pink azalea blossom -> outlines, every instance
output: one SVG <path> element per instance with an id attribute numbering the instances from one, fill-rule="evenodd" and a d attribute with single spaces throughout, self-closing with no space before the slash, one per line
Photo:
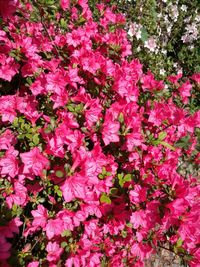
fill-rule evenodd
<path id="1" fill-rule="evenodd" d="M 63 248 L 60 248 L 57 242 L 48 242 L 47 246 L 46 247 L 47 253 L 48 251 L 47 258 L 47 259 L 49 262 L 56 261 L 59 259 L 61 254 L 62 254 L 63 250 Z"/>
<path id="2" fill-rule="evenodd" d="M 0 260 L 4 260 L 9 258 L 10 254 L 10 251 L 9 251 L 11 247 L 11 244 L 7 242 L 5 238 L 2 236 L 0 236 Z"/>
<path id="3" fill-rule="evenodd" d="M 48 214 L 47 209 L 42 206 L 43 205 L 38 205 L 37 210 L 32 210 L 31 213 L 32 214 L 34 218 L 32 224 L 34 226 L 41 226 L 39 227 L 44 228 L 46 226 L 47 222 Z"/>
<path id="4" fill-rule="evenodd" d="M 77 174 L 72 175 L 74 176 L 67 177 L 67 178 L 62 186 L 61 187 L 61 191 L 62 189 L 63 196 L 66 202 L 69 202 L 75 198 L 79 198 L 84 199 L 86 195 L 86 182 L 83 177 Z"/>
<path id="5" fill-rule="evenodd" d="M 12 178 L 15 178 L 13 177 L 17 176 L 19 168 L 18 167 L 18 161 L 16 157 L 17 157 L 19 152 L 12 147 L 10 147 L 6 152 L 3 158 L 0 159 L 0 172 L 3 177 L 6 177 L 4 176 L 8 175 Z"/>
<path id="6" fill-rule="evenodd" d="M 23 173 L 29 173 L 33 172 L 36 175 L 42 175 L 42 171 L 46 168 L 48 167 L 49 163 L 48 159 L 40 152 L 39 148 L 36 147 L 34 148 L 28 152 L 21 153 L 20 156 L 24 165 Z"/>
<path id="7" fill-rule="evenodd" d="M 28 267 L 39 267 L 39 261 L 33 261 L 26 266 Z"/>
<path id="8" fill-rule="evenodd" d="M 106 120 L 105 122 L 104 120 L 103 128 L 102 132 L 103 140 L 106 146 L 112 142 L 119 142 L 119 136 L 118 132 L 120 128 L 120 126 L 119 122 L 115 121 L 112 120 L 111 116 L 108 116 Z"/>

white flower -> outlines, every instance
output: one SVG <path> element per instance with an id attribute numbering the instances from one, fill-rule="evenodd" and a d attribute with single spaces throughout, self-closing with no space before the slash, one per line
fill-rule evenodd
<path id="1" fill-rule="evenodd" d="M 164 69 L 160 69 L 160 73 L 161 75 L 165 75 L 165 73 L 166 73 Z"/>
<path id="2" fill-rule="evenodd" d="M 167 51 L 163 49 L 161 51 L 162 54 L 166 55 L 167 53 Z"/>
<path id="3" fill-rule="evenodd" d="M 173 5 L 171 9 L 172 15 L 171 17 L 175 20 L 173 21 L 177 21 L 178 15 L 179 15 L 178 8 L 175 4 L 174 7 Z"/>
<path id="4" fill-rule="evenodd" d="M 156 45 L 156 40 L 152 37 L 150 37 L 146 42 L 145 40 L 144 47 L 148 48 L 151 52 L 154 52 L 156 49 L 157 43 Z"/>
<path id="5" fill-rule="evenodd" d="M 194 20 L 197 22 L 200 22 L 200 15 L 197 15 Z"/>
<path id="6" fill-rule="evenodd" d="M 187 6 L 185 5 L 183 5 L 179 8 L 183 11 L 186 12 L 187 10 Z"/>
<path id="7" fill-rule="evenodd" d="M 134 35 L 134 33 L 132 29 L 131 30 L 131 26 L 128 31 L 128 35 L 131 37 L 135 36 Z"/>
<path id="8" fill-rule="evenodd" d="M 136 34 L 136 38 L 139 39 L 141 38 L 141 30 L 138 30 Z"/>

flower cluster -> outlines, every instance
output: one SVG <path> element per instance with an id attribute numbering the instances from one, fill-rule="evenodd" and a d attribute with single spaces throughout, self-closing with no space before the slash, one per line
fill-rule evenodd
<path id="1" fill-rule="evenodd" d="M 194 72 L 200 72 L 199 65 L 200 65 L 198 48 L 200 43 L 199 33 L 200 29 L 200 21 L 198 1 L 187 2 L 183 0 L 176 0 L 170 1 L 162 0 L 160 1 L 148 0 L 144 2 L 140 0 L 136 0 L 126 4 L 126 1 L 120 0 L 119 10 L 120 9 L 124 10 L 128 18 L 127 26 L 129 38 L 132 42 L 133 53 L 141 59 L 142 63 L 147 65 L 159 78 L 164 78 L 173 72 L 176 73 L 181 71 L 186 75 L 190 75 Z"/>
<path id="2" fill-rule="evenodd" d="M 124 15 L 116 12 L 116 7 L 110 7 L 103 3 L 96 5 L 96 16 L 94 16 L 86 0 L 62 1 L 45 0 L 33 1 L 29 0 L 19 1 L 9 0 L 7 5 L 1 6 L 2 26 L 0 32 L 0 80 L 1 84 L 0 103 L 0 186 L 1 215 L 0 234 L 0 261 L 3 266 L 25 266 L 29 267 L 48 266 L 85 266 L 89 267 L 104 266 L 144 266 L 144 262 L 160 247 L 169 249 L 181 257 L 182 261 L 193 267 L 200 265 L 200 221 L 199 186 L 197 175 L 189 173 L 183 174 L 179 171 L 181 165 L 188 161 L 198 165 L 200 153 L 198 148 L 200 121 L 200 110 L 191 114 L 187 106 L 192 97 L 192 87 L 199 88 L 200 78 L 199 72 L 187 78 L 181 74 L 168 76 L 168 86 L 161 80 L 157 80 L 151 72 L 145 72 L 139 60 L 132 57 L 131 47 L 124 29 L 126 23 Z"/>

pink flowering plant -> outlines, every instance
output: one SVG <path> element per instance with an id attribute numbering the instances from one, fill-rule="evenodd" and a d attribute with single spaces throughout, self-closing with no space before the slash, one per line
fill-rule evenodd
<path id="1" fill-rule="evenodd" d="M 0 38 L 0 125 L 0 203 L 0 266 L 26 266 L 31 267 L 46 266 L 87 267 L 108 266 L 112 267 L 133 266 L 144 266 L 145 262 L 160 248 L 169 250 L 179 256 L 183 264 L 195 267 L 200 265 L 200 203 L 199 199 L 200 187 L 198 180 L 198 166 L 200 162 L 200 111 L 190 112 L 190 104 L 193 97 L 192 89 L 199 90 L 200 72 L 186 78 L 179 74 L 168 76 L 167 84 L 162 80 L 157 80 L 150 70 L 145 71 L 139 60 L 133 57 L 125 28 L 126 22 L 124 15 L 117 12 L 116 6 L 110 6 L 103 1 L 95 7 L 95 15 L 91 10 L 87 0 L 62 1 L 46 0 L 10 0 L 0 6 L 1 21 Z M 181 168 L 192 164 L 195 173 Z"/>

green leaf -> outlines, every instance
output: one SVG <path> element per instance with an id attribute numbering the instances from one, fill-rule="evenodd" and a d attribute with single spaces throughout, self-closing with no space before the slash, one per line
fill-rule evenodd
<path id="1" fill-rule="evenodd" d="M 190 141 L 189 143 L 190 137 L 190 135 L 186 135 L 186 136 L 180 139 L 176 142 L 174 146 L 176 147 L 188 149 L 191 143 Z"/>
<path id="2" fill-rule="evenodd" d="M 68 242 L 61 242 L 61 247 L 64 248 L 69 245 L 66 243 Z"/>
<path id="3" fill-rule="evenodd" d="M 133 226 L 129 221 L 127 224 L 126 222 L 126 226 L 130 228 L 134 227 Z"/>
<path id="4" fill-rule="evenodd" d="M 111 199 L 109 198 L 110 197 L 105 194 L 102 194 L 100 198 L 100 202 L 103 203 L 111 204 Z"/>
<path id="5" fill-rule="evenodd" d="M 121 236 L 124 238 L 126 238 L 127 234 L 127 231 L 123 230 L 121 232 Z"/>
<path id="6" fill-rule="evenodd" d="M 57 190 L 57 192 L 56 192 L 59 197 L 62 197 L 62 191 L 61 190 Z"/>
<path id="7" fill-rule="evenodd" d="M 19 119 L 16 117 L 13 122 L 13 126 L 16 127 L 20 126 L 19 125 Z"/>
<path id="8" fill-rule="evenodd" d="M 55 2 L 55 0 L 45 0 L 45 4 L 48 5 L 53 5 Z"/>
<path id="9" fill-rule="evenodd" d="M 174 151 L 176 150 L 175 147 L 174 147 L 168 143 L 163 141 L 162 141 L 159 143 L 166 147 Z"/>
<path id="10" fill-rule="evenodd" d="M 143 27 L 141 31 L 141 40 L 144 42 L 148 40 L 148 33 L 144 27 Z"/>
<path id="11" fill-rule="evenodd" d="M 123 174 L 121 173 L 122 174 L 118 174 L 118 176 L 117 176 L 119 180 L 119 184 L 122 188 L 124 184 L 123 179 Z"/>
<path id="12" fill-rule="evenodd" d="M 123 179 L 124 182 L 128 182 L 131 181 L 131 174 L 126 174 Z"/>
<path id="13" fill-rule="evenodd" d="M 104 166 L 102 169 L 102 175 L 106 175 L 106 168 Z"/>
<path id="14" fill-rule="evenodd" d="M 39 134 L 35 134 L 33 137 L 32 142 L 33 140 L 34 145 L 38 145 L 39 143 Z"/>
<path id="15" fill-rule="evenodd" d="M 118 119 L 119 122 L 122 123 L 124 122 L 124 116 L 122 112 L 120 112 Z"/>
<path id="16" fill-rule="evenodd" d="M 99 179 L 103 180 L 105 177 L 101 174 L 99 174 L 98 177 Z"/>
<path id="17" fill-rule="evenodd" d="M 61 27 L 65 29 L 67 28 L 67 22 L 62 18 L 61 17 L 60 23 Z"/>
<path id="18" fill-rule="evenodd" d="M 183 242 L 183 241 L 180 237 L 176 243 L 176 246 L 177 248 L 182 246 Z"/>
<path id="19" fill-rule="evenodd" d="M 67 105 L 67 107 L 70 112 L 74 112 L 75 110 L 73 105 L 72 104 L 68 104 L 70 105 Z"/>
<path id="20" fill-rule="evenodd" d="M 114 187 L 110 189 L 110 194 L 112 195 L 116 195 L 118 193 L 118 189 Z"/>
<path id="21" fill-rule="evenodd" d="M 69 230 L 64 230 L 61 234 L 62 237 L 64 237 L 67 236 L 65 237 L 71 236 L 71 231 Z"/>
<path id="22" fill-rule="evenodd" d="M 63 178 L 64 177 L 64 173 L 60 170 L 57 170 L 55 174 L 58 178 Z"/>
<path id="23" fill-rule="evenodd" d="M 161 142 L 162 141 L 166 138 L 167 134 L 166 132 L 160 132 L 158 136 L 158 138 Z"/>

